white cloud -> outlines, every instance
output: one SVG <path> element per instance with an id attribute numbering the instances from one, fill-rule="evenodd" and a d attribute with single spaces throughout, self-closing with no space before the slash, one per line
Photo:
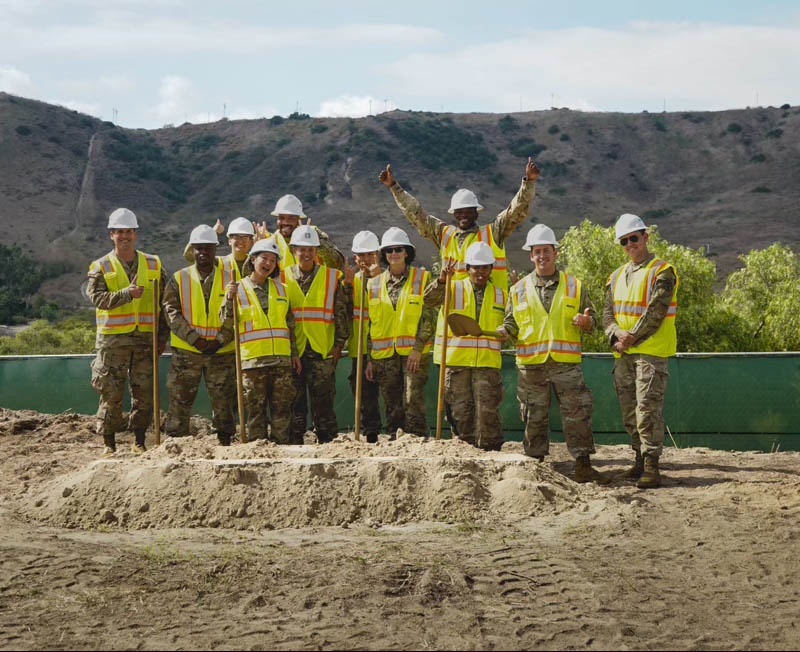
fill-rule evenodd
<path id="1" fill-rule="evenodd" d="M 332 99 L 324 100 L 321 104 L 315 116 L 320 117 L 363 117 L 369 115 L 374 115 L 395 108 L 388 100 L 378 100 L 370 96 L 356 96 L 345 94 Z"/>
<path id="2" fill-rule="evenodd" d="M 11 94 L 29 97 L 33 97 L 35 92 L 35 87 L 30 76 L 26 73 L 12 66 L 0 65 L 0 90 Z"/>
<path id="3" fill-rule="evenodd" d="M 161 78 L 159 90 L 159 102 L 154 112 L 157 120 L 162 124 L 171 123 L 177 124 L 185 121 L 189 113 L 197 110 L 199 95 L 192 81 L 185 77 L 174 75 Z"/>
<path id="4" fill-rule="evenodd" d="M 754 104 L 757 92 L 761 104 L 797 103 L 800 97 L 800 28 L 743 27 L 691 24 L 637 24 L 621 30 L 578 28 L 555 31 L 532 32 L 525 37 L 464 48 L 450 52 L 415 54 L 382 68 L 390 75 L 388 86 L 396 97 L 412 103 L 423 97 L 447 110 L 471 110 L 467 107 L 482 106 L 489 111 L 511 111 L 549 108 L 553 95 L 557 106 L 630 111 L 661 109 L 664 99 L 672 110 L 695 109 L 723 109 Z"/>

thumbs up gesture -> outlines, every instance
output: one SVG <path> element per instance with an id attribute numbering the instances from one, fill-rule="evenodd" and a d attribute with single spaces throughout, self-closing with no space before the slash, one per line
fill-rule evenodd
<path id="1" fill-rule="evenodd" d="M 591 308 L 586 308 L 582 314 L 580 313 L 576 315 L 573 319 L 573 325 L 578 327 L 585 332 L 590 332 L 593 328 L 593 323 L 591 315 Z"/>

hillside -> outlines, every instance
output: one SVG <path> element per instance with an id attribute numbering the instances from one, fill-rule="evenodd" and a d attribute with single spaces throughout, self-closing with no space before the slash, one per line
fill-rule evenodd
<path id="1" fill-rule="evenodd" d="M 450 196 L 459 186 L 473 188 L 486 208 L 483 221 L 491 219 L 515 194 L 528 155 L 533 155 L 543 171 L 531 218 L 552 225 L 558 235 L 584 219 L 610 226 L 621 212 L 635 212 L 657 225 L 668 240 L 693 247 L 708 246 L 722 277 L 737 266 L 737 255 L 779 241 L 800 246 L 800 108 L 787 106 L 712 112 L 642 114 L 586 113 L 564 109 L 510 114 L 440 114 L 398 111 L 360 119 L 311 119 L 304 115 L 170 127 L 154 130 L 129 130 L 61 107 L 0 93 L 0 215 L 7 245 L 18 245 L 38 261 L 66 260 L 72 272 L 48 282 L 43 291 L 66 307 L 85 305 L 78 291 L 90 260 L 110 249 L 105 229 L 108 212 L 121 205 L 135 210 L 141 222 L 141 248 L 161 255 L 170 272 L 183 265 L 181 254 L 192 226 L 241 215 L 275 224 L 269 213 L 278 197 L 289 192 L 300 197 L 313 222 L 328 232 L 347 254 L 353 233 L 367 227 L 380 234 L 391 225 L 406 225 L 389 194 L 376 179 L 388 161 L 402 184 L 420 199 L 428 211 L 445 219 Z M 525 267 L 524 225 L 508 245 L 512 266 Z M 435 253 L 432 246 L 411 234 L 425 262 Z"/>

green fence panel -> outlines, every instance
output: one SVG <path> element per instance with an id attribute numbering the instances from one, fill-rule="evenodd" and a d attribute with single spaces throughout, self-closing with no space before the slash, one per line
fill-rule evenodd
<path id="1" fill-rule="evenodd" d="M 698 446 L 737 450 L 800 450 L 800 353 L 781 354 L 681 354 L 670 360 L 670 377 L 665 409 L 665 419 L 668 430 L 667 445 Z M 0 356 L 0 407 L 55 413 L 70 411 L 83 414 L 94 414 L 98 398 L 90 384 L 92 355 L 67 356 Z M 618 403 L 612 382 L 613 358 L 610 354 L 585 354 L 583 364 L 586 381 L 594 396 L 593 426 L 598 443 L 626 443 L 628 439 L 623 430 Z M 502 371 L 505 395 L 501 410 L 507 440 L 521 440 L 523 429 L 516 399 L 516 373 L 513 354 L 504 354 Z M 344 358 L 337 369 L 337 392 L 335 404 L 341 431 L 353 430 L 354 403 L 348 380 L 352 360 Z M 428 422 L 432 434 L 435 430 L 439 367 L 432 366 L 427 387 Z M 169 405 L 166 378 L 171 358 L 163 355 L 160 360 L 161 404 L 165 411 Z M 551 429 L 554 441 L 563 440 L 557 402 L 552 398 Z M 210 417 L 210 402 L 203 386 L 196 400 L 195 413 Z M 445 437 L 449 435 L 445 421 Z"/>

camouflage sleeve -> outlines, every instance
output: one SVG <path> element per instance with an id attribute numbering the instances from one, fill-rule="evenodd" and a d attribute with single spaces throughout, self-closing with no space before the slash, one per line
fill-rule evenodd
<path id="1" fill-rule="evenodd" d="M 654 286 L 650 301 L 644 313 L 630 332 L 636 339 L 637 343 L 646 339 L 655 333 L 661 325 L 666 316 L 672 301 L 676 284 L 676 277 L 672 270 L 668 269 L 657 277 Z"/>
<path id="2" fill-rule="evenodd" d="M 507 208 L 498 214 L 492 226 L 495 241 L 500 245 L 526 220 L 530 211 L 531 204 L 535 195 L 535 182 L 523 178 L 521 185 L 518 191 Z"/>
<path id="3" fill-rule="evenodd" d="M 613 307 L 613 294 L 609 283 L 606 287 L 606 291 L 603 315 L 603 328 L 610 346 L 613 346 L 618 338 L 617 333 L 621 330 L 615 319 Z"/>
<path id="4" fill-rule="evenodd" d="M 115 292 L 109 291 L 102 271 L 93 267 L 89 271 L 88 278 L 87 293 L 95 308 L 103 310 L 111 310 L 127 304 L 133 301 L 128 288 Z"/>
<path id="5" fill-rule="evenodd" d="M 391 187 L 391 191 L 398 206 L 404 214 L 411 225 L 415 227 L 421 236 L 433 242 L 437 249 L 441 247 L 441 238 L 442 230 L 445 225 L 444 222 L 432 215 L 428 215 L 422 208 L 418 200 L 409 193 L 404 190 L 397 182 Z"/>
<path id="6" fill-rule="evenodd" d="M 170 330 L 168 322 L 166 318 L 165 312 L 162 308 L 159 312 L 158 339 L 160 345 L 165 345 L 170 335 Z M 160 291 L 163 293 L 168 283 L 168 277 L 166 272 L 162 266 L 159 284 Z"/>
<path id="7" fill-rule="evenodd" d="M 598 324 L 596 310 L 589 296 L 586 286 L 582 284 L 581 287 L 580 303 L 579 310 L 583 314 L 588 307 L 592 324 L 591 328 L 588 332 L 594 331 Z"/>
<path id="8" fill-rule="evenodd" d="M 505 315 L 503 325 L 504 329 L 512 339 L 516 339 L 519 332 L 519 328 L 514 316 L 512 299 L 510 293 L 509 295 L 505 310 Z"/>
<path id="9" fill-rule="evenodd" d="M 286 318 L 286 322 L 289 332 L 291 351 L 292 358 L 299 357 L 299 351 L 297 347 L 296 336 L 296 326 L 293 312 L 291 308 L 287 311 Z"/>
<path id="10" fill-rule="evenodd" d="M 347 305 L 346 294 L 340 280 L 335 293 L 334 302 L 335 336 L 334 337 L 334 347 L 344 349 L 349 338 L 352 320 L 352 311 L 348 314 Z"/>
<path id="11" fill-rule="evenodd" d="M 329 236 L 320 229 L 315 227 L 319 236 L 320 244 L 318 251 L 318 256 L 322 264 L 328 267 L 337 269 L 343 272 L 344 266 L 345 258 L 341 251 L 337 248 Z"/>
<path id="12" fill-rule="evenodd" d="M 179 289 L 174 277 L 169 279 L 164 290 L 162 302 L 162 310 L 171 331 L 178 337 L 192 346 L 200 339 L 200 335 L 188 322 L 182 314 Z"/>
<path id="13" fill-rule="evenodd" d="M 438 277 L 426 287 L 424 294 L 424 305 L 427 307 L 433 307 L 437 308 L 443 305 L 445 292 L 446 288 L 446 284 L 442 283 L 440 285 Z"/>
<path id="14" fill-rule="evenodd" d="M 436 306 L 430 305 L 426 300 L 423 306 L 422 315 L 419 322 L 414 346 L 414 350 L 421 354 L 428 343 L 432 342 L 435 335 L 439 310 Z M 425 290 L 426 296 L 431 286 L 436 285 L 436 279 L 433 282 L 429 283 Z"/>

